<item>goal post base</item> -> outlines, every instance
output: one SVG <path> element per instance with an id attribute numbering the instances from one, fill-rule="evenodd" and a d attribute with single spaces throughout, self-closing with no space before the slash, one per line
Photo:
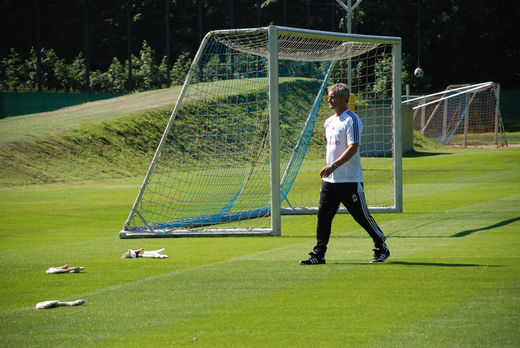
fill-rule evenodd
<path id="1" fill-rule="evenodd" d="M 248 236 L 276 236 L 277 234 L 270 229 L 193 229 L 189 230 L 179 230 L 157 231 L 153 232 L 147 231 L 128 231 L 124 230 L 120 231 L 119 236 L 120 239 L 158 238 L 169 238 L 202 237 L 225 237 Z"/>

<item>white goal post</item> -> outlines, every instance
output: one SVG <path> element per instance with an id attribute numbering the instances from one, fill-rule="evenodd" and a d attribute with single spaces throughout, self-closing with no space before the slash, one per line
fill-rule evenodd
<path id="1" fill-rule="evenodd" d="M 323 165 L 324 152 L 322 122 L 332 112 L 321 105 L 326 103 L 326 87 L 336 82 L 344 82 L 347 75 L 352 75 L 350 107 L 360 115 L 364 125 L 361 152 L 366 181 L 370 183 L 366 191 L 369 208 L 375 212 L 402 212 L 401 117 L 401 38 L 348 34 L 274 26 L 258 28 L 212 31 L 205 36 L 195 57 L 145 178 L 119 238 L 246 235 L 281 235 L 281 215 L 316 213 L 319 178 L 316 174 Z M 347 60 L 352 71 L 346 71 Z"/>

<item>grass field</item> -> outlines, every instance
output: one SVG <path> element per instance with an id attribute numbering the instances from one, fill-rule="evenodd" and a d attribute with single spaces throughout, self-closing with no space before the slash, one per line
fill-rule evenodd
<path id="1" fill-rule="evenodd" d="M 520 220 L 520 148 L 459 150 L 446 149 L 440 153 L 424 153 L 404 158 L 404 183 L 405 212 L 401 214 L 381 214 L 375 216 L 388 237 L 392 255 L 387 263 L 379 265 L 368 264 L 371 254 L 370 240 L 348 216 L 338 216 L 334 224 L 327 265 L 305 267 L 296 264 L 314 245 L 315 217 L 283 217 L 283 237 L 119 240 L 118 235 L 142 178 L 130 178 L 84 184 L 40 185 L 0 189 L 0 242 L 3 248 L 0 258 L 0 279 L 3 284 L 0 299 L 0 346 L 140 346 L 315 346 L 496 347 L 519 346 L 520 270 L 518 253 Z M 149 249 L 166 248 L 169 259 L 120 259 L 125 250 L 139 247 Z M 40 310 L 33 308 L 37 302 L 50 299 L 71 300 L 86 299 L 85 306 Z M 45 269 L 67 263 L 86 267 L 80 274 L 47 275 Z"/>
<path id="2" fill-rule="evenodd" d="M 520 147 L 489 149 L 453 149 L 418 139 L 415 152 L 403 158 L 404 212 L 399 214 L 378 214 L 374 216 L 387 236 L 392 255 L 384 264 L 370 264 L 372 241 L 347 214 L 335 217 L 326 265 L 301 267 L 298 263 L 314 246 L 316 216 L 282 216 L 282 237 L 241 237 L 120 240 L 118 236 L 141 184 L 154 144 L 135 150 L 131 145 L 154 138 L 158 122 L 169 114 L 164 106 L 153 115 L 147 111 L 168 90 L 112 104 L 108 113 L 96 103 L 84 114 L 93 119 L 68 119 L 62 111 L 51 115 L 48 124 L 35 117 L 20 117 L 0 124 L 0 279 L 0 347 L 121 347 L 125 346 L 278 347 L 520 347 L 520 259 L 517 250 L 520 240 Z M 124 251 L 142 247 L 149 250 L 165 248 L 168 259 L 120 259 Z M 84 306 L 36 310 L 36 302 L 55 299 L 66 300 L 86 299 Z M 44 270 L 65 264 L 86 267 L 80 274 L 48 275 Z M 513 143 L 520 143 L 520 132 L 507 137 Z M 127 116 L 124 104 L 132 104 L 133 115 Z"/>

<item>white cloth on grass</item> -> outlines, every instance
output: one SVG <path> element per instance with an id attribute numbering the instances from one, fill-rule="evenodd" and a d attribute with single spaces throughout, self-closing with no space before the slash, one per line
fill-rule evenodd
<path id="1" fill-rule="evenodd" d="M 63 266 L 57 267 L 52 267 L 47 270 L 46 273 L 51 274 L 70 273 L 78 273 L 82 270 L 84 270 L 84 267 L 82 267 L 76 266 L 72 267 L 68 264 Z"/>
<path id="2" fill-rule="evenodd" d="M 122 255 L 122 259 L 129 258 L 136 258 L 140 257 L 149 258 L 168 258 L 168 256 L 162 253 L 166 250 L 164 248 L 156 250 L 148 251 L 144 251 L 144 248 L 139 248 L 141 249 L 135 250 L 130 249 Z"/>
<path id="3" fill-rule="evenodd" d="M 62 306 L 77 306 L 85 304 L 85 300 L 81 299 L 80 300 L 72 301 L 67 301 L 63 302 L 58 300 L 52 300 L 40 302 L 36 304 L 36 309 L 48 309 L 57 307 Z"/>

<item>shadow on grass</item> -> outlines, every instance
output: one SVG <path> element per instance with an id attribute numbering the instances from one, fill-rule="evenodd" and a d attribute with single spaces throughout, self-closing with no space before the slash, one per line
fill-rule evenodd
<path id="1" fill-rule="evenodd" d="M 450 235 L 394 235 L 388 232 L 387 237 L 394 239 L 427 239 L 450 238 L 455 238 L 464 237 L 473 233 L 483 231 L 490 230 L 508 225 L 515 222 L 520 221 L 520 217 L 516 217 L 496 223 L 496 224 L 463 231 Z M 357 239 L 364 238 L 364 235 L 336 235 L 332 234 L 330 239 L 339 239 L 343 238 L 350 239 Z M 300 238 L 304 239 L 315 238 L 315 234 L 310 234 L 306 235 L 288 235 L 282 236 L 285 238 Z"/>
<path id="2" fill-rule="evenodd" d="M 411 235 L 395 235 L 391 233 L 387 233 L 387 237 L 394 239 L 403 238 L 403 239 L 410 238 L 410 239 L 417 238 L 422 239 L 422 238 L 426 239 L 431 238 L 435 239 L 440 238 L 457 238 L 466 236 L 476 232 L 490 230 L 508 225 L 515 222 L 520 221 L 520 217 L 516 217 L 493 224 L 488 226 L 462 231 L 454 234 L 448 235 L 419 235 L 415 234 Z"/>
<path id="3" fill-rule="evenodd" d="M 450 263 L 428 262 L 422 262 L 400 261 L 395 261 L 389 260 L 386 264 L 391 264 L 409 266 L 425 266 L 448 267 L 478 267 L 476 268 L 483 267 L 503 267 L 505 266 L 497 265 L 491 265 L 469 264 Z"/>
<path id="4" fill-rule="evenodd" d="M 331 239 L 339 239 L 343 238 L 352 239 L 362 239 L 366 238 L 366 231 L 365 234 L 355 235 L 344 235 L 339 234 L 335 236 L 333 232 L 331 235 Z M 306 239 L 310 238 L 312 239 L 316 239 L 316 232 L 312 232 L 307 235 L 283 235 L 283 232 L 281 237 L 286 238 L 299 238 Z"/>
<path id="5" fill-rule="evenodd" d="M 405 238 L 414 239 L 426 239 L 431 238 L 429 239 L 447 238 L 451 238 L 454 236 L 444 235 L 396 235 L 389 233 L 390 234 L 386 234 L 388 238 L 396 239 L 398 238 L 407 239 Z"/>
<path id="6" fill-rule="evenodd" d="M 484 227 L 468 230 L 459 232 L 451 236 L 452 237 L 463 237 L 471 234 L 476 232 L 494 229 L 500 227 L 513 223 L 520 220 L 520 217 L 518 217 L 507 220 L 491 225 Z"/>
<path id="7" fill-rule="evenodd" d="M 452 154 L 449 152 L 422 152 L 413 150 L 402 155 L 403 158 L 410 158 L 425 157 L 429 157 L 434 156 Z"/>
<path id="8" fill-rule="evenodd" d="M 327 262 L 327 264 L 340 265 L 373 265 L 377 268 L 377 265 L 391 265 L 414 266 L 423 266 L 446 267 L 474 267 L 478 268 L 487 267 L 505 267 L 501 265 L 493 265 L 471 264 L 450 263 L 430 262 L 423 262 L 401 261 L 396 261 L 388 260 L 387 262 L 381 263 L 358 262 L 338 261 Z"/>

